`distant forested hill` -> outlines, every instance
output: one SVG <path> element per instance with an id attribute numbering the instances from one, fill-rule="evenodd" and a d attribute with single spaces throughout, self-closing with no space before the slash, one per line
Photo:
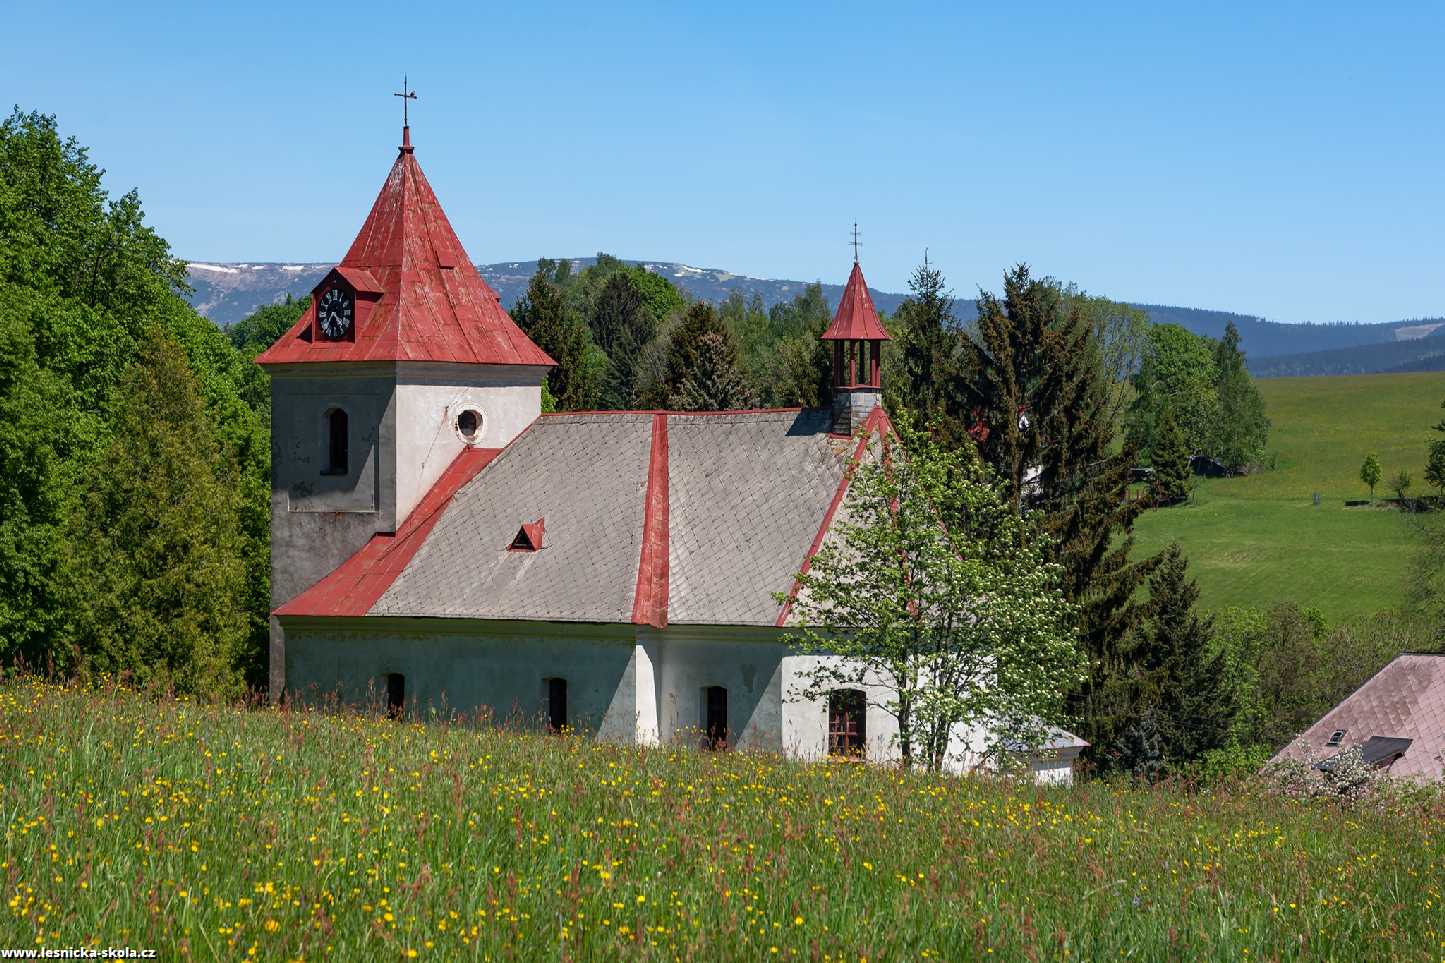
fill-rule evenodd
<path id="1" fill-rule="evenodd" d="M 1445 370 L 1445 329 L 1430 336 L 1409 340 L 1369 344 L 1358 344 L 1349 347 L 1252 359 L 1250 365 L 1252 373 L 1258 377 L 1420 372 Z"/>
<path id="2" fill-rule="evenodd" d="M 1378 323 L 1279 323 L 1240 313 L 1185 307 L 1141 304 L 1155 323 L 1176 323 L 1196 333 L 1218 338 L 1230 320 L 1235 323 L 1255 374 L 1319 374 L 1406 370 L 1398 366 L 1427 363 L 1431 353 L 1410 348 L 1412 341 L 1445 331 L 1445 317 Z M 194 290 L 191 301 L 198 311 L 223 327 L 235 323 L 258 307 L 307 294 L 331 264 L 223 263 L 191 262 L 188 273 Z M 693 298 L 720 303 L 735 291 L 748 300 L 756 294 L 767 308 L 802 295 L 809 282 L 755 278 L 711 268 L 700 268 L 674 262 L 628 261 L 664 277 Z M 480 273 L 510 307 L 523 292 L 537 267 L 536 260 L 477 265 Z M 872 290 L 877 308 L 888 314 L 896 310 L 904 294 Z M 959 299 L 955 307 L 958 318 L 970 322 L 977 314 L 973 299 Z M 823 293 L 834 305 L 842 290 L 841 285 L 824 283 Z M 1287 371 L 1262 365 L 1263 360 L 1288 356 Z M 596 263 L 594 257 L 571 259 L 575 271 Z M 1354 355 L 1353 349 L 1375 345 L 1382 350 Z"/>

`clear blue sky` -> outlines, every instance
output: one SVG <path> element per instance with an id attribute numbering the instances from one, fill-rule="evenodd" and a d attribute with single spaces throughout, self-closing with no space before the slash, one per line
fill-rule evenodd
<path id="1" fill-rule="evenodd" d="M 344 254 L 395 154 L 402 72 L 420 93 L 411 123 L 419 157 L 469 252 L 478 262 L 610 252 L 623 257 L 672 260 L 759 276 L 842 282 L 850 262 L 849 227 L 860 222 L 865 272 L 874 287 L 901 291 L 925 247 L 964 297 L 1019 260 L 1094 292 L 1132 300 L 1240 310 L 1282 320 L 1382 320 L 1445 313 L 1445 4 L 1277 3 L 1147 4 L 1103 10 L 1092 4 L 871 4 L 794 7 L 773 3 L 673 4 L 339 4 L 255 1 L 248 4 L 6 3 L 0 91 L 5 101 L 55 114 L 107 170 L 111 190 L 139 187 L 151 221 L 182 256 L 197 260 L 334 261 Z"/>

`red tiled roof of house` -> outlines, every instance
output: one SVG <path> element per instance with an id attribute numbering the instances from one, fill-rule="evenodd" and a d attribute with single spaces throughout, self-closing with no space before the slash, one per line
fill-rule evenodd
<path id="1" fill-rule="evenodd" d="M 1277 758 L 1323 757 L 1368 743 L 1372 740 L 1409 740 L 1409 745 L 1388 766 L 1389 775 L 1438 780 L 1445 778 L 1445 670 L 1445 655 L 1405 653 L 1397 657 L 1278 754 Z M 1335 746 L 1328 745 L 1333 734 L 1342 731 L 1342 736 Z"/>

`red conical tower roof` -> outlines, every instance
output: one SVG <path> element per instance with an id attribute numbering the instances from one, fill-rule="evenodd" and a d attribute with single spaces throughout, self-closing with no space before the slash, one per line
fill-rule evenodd
<path id="1" fill-rule="evenodd" d="M 878 313 L 869 294 L 859 263 L 855 261 L 833 320 L 821 337 L 825 340 L 891 340 L 880 321 Z"/>
<path id="2" fill-rule="evenodd" d="M 402 361 L 551 366 L 556 363 L 519 329 L 469 259 L 414 156 L 407 128 L 399 154 L 362 228 L 335 272 L 357 290 L 358 310 L 353 337 L 335 342 L 315 336 L 314 304 L 290 330 L 256 360 L 262 365 L 304 362 L 369 362 Z M 360 302 L 374 301 L 363 311 Z"/>

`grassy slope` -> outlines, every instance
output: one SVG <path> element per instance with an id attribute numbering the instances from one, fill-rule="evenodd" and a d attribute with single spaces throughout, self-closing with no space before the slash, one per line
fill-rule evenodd
<path id="1" fill-rule="evenodd" d="M 1393 815 L 1224 793 L 1201 796 L 1090 785 L 1069 791 L 907 775 L 873 767 L 794 764 L 763 756 L 607 746 L 581 739 L 404 725 L 373 719 L 210 708 L 12 682 L 0 686 L 0 796 L 6 841 L 0 871 L 0 946 L 126 945 L 159 949 L 163 959 L 493 959 L 875 960 L 888 959 L 1426 959 L 1440 955 L 1445 848 L 1440 803 L 1426 803 Z"/>
<path id="2" fill-rule="evenodd" d="M 1362 460 L 1372 450 L 1379 455 L 1386 481 L 1404 467 L 1415 477 L 1415 493 L 1424 493 L 1423 464 L 1431 426 L 1444 415 L 1445 373 L 1270 379 L 1259 382 L 1273 426 L 1269 449 L 1278 455 L 1275 469 L 1243 478 L 1200 481 L 1191 505 L 1145 514 L 1136 527 L 1139 553 L 1156 551 L 1175 538 L 1185 547 L 1207 608 L 1242 605 L 1266 607 L 1285 600 L 1319 608 L 1331 621 L 1390 609 L 1402 600 L 1413 548 L 1409 519 L 1394 511 L 1344 508 L 1344 500 L 1367 497 L 1368 491 L 1357 479 Z M 1321 508 L 1313 508 L 1312 493 L 1322 494 Z M 1384 482 L 1376 494 L 1388 494 Z"/>

